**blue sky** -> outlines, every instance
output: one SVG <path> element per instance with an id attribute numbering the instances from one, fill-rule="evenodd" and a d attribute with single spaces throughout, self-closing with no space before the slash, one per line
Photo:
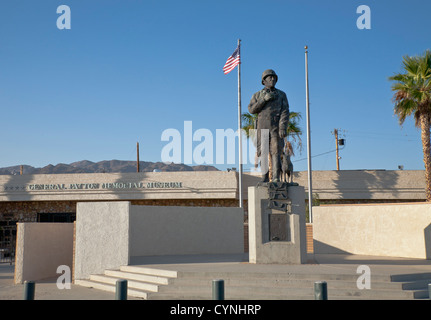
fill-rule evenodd
<path id="1" fill-rule="evenodd" d="M 245 113 L 252 94 L 261 89 L 260 78 L 264 69 L 273 68 L 279 76 L 277 87 L 287 93 L 291 110 L 302 113 L 303 151 L 293 158 L 295 170 L 307 170 L 304 45 L 309 45 L 309 72 L 312 170 L 336 170 L 334 128 L 339 129 L 347 143 L 340 153 L 341 170 L 374 169 L 396 170 L 400 164 L 407 170 L 423 170 L 420 132 L 409 118 L 402 128 L 393 114 L 392 93 L 388 77 L 401 70 L 401 63 L 403 55 L 418 55 L 430 48 L 429 17 L 431 2 L 424 0 L 399 1 L 395 0 L 314 0 L 304 1 L 258 0 L 218 1 L 195 0 L 173 1 L 105 0 L 19 1 L 5 0 L 0 3 L 0 106 L 1 110 L 0 167 L 23 164 L 41 167 L 49 164 L 68 163 L 81 160 L 136 160 L 136 142 L 140 142 L 140 160 L 145 161 L 161 161 L 161 151 L 168 142 L 161 140 L 162 131 L 171 128 L 183 133 L 185 121 L 192 121 L 193 131 L 204 127 L 215 135 L 216 129 L 237 129 L 237 71 L 223 75 L 222 66 L 241 38 L 242 109 Z M 371 29 L 358 30 L 356 22 L 360 15 L 356 10 L 362 4 L 371 8 Z M 58 30 L 56 23 L 60 15 L 56 11 L 61 4 L 71 8 L 71 29 Z M 238 166 L 227 163 L 216 167 L 222 169 Z M 246 172 L 253 164 L 245 164 Z"/>

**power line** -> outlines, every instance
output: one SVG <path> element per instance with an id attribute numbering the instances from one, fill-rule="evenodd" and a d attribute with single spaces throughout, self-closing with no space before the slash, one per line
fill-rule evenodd
<path id="1" fill-rule="evenodd" d="M 313 158 L 324 155 L 334 152 L 338 151 L 335 149 L 330 151 L 329 151 L 319 154 L 312 156 L 310 157 Z M 291 162 L 296 162 L 300 161 L 307 160 L 307 158 L 301 158 L 303 159 L 294 160 Z"/>

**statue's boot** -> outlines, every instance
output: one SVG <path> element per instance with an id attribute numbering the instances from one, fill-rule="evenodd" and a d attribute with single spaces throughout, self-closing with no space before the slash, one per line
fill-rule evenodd
<path id="1" fill-rule="evenodd" d="M 280 182 L 280 176 L 281 172 L 280 167 L 281 169 L 280 159 L 278 155 L 272 155 L 272 177 L 273 177 L 272 181 L 275 182 Z"/>

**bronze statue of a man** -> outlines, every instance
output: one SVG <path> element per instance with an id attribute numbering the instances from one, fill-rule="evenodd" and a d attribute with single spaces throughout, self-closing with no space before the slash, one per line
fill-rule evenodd
<path id="1" fill-rule="evenodd" d="M 286 94 L 282 91 L 274 87 L 278 80 L 278 77 L 274 70 L 268 69 L 263 72 L 262 77 L 262 83 L 265 87 L 261 90 L 253 94 L 248 109 L 251 114 L 258 114 L 257 125 L 257 154 L 260 158 L 261 168 L 263 176 L 263 182 L 269 182 L 268 153 L 271 157 L 272 163 L 272 181 L 276 182 L 280 181 L 281 162 L 280 158 L 284 143 L 284 139 L 287 134 L 287 129 L 289 118 L 289 106 Z"/>

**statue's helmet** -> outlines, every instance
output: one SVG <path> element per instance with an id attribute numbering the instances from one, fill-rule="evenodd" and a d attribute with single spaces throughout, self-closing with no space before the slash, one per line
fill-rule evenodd
<path id="1" fill-rule="evenodd" d="M 264 80 L 267 76 L 271 75 L 275 76 L 276 83 L 278 81 L 278 77 L 274 70 L 270 69 L 268 69 L 264 71 L 262 75 L 262 79 L 261 80 L 262 84 L 264 84 L 263 82 Z"/>

